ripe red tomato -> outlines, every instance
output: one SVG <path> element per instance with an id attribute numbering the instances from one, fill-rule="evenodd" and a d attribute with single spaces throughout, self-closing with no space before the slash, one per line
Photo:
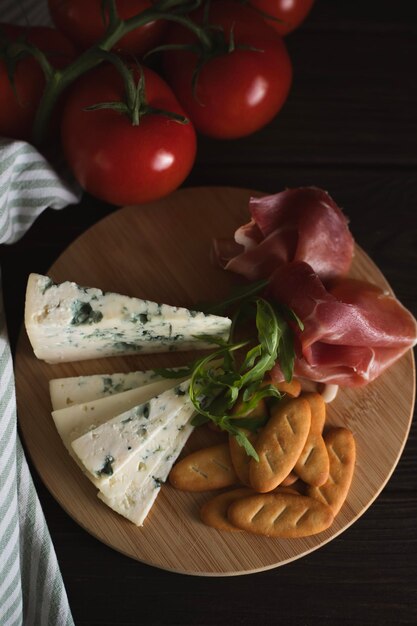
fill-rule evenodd
<path id="1" fill-rule="evenodd" d="M 280 35 L 284 36 L 296 29 L 304 21 L 314 4 L 314 0 L 250 0 L 250 4 L 265 15 L 265 19 Z M 279 21 L 272 19 L 267 19 L 266 15 L 270 15 L 275 18 L 278 18 Z"/>
<path id="2" fill-rule="evenodd" d="M 5 60 L 0 58 L 0 135 L 23 140 L 30 140 L 32 126 L 38 104 L 41 98 L 45 83 L 44 75 L 37 61 L 30 56 L 25 56 L 16 63 L 13 70 L 13 84 L 9 77 Z M 51 64 L 58 68 L 62 68 L 73 59 L 75 52 L 73 46 L 60 32 L 48 27 L 33 27 L 27 28 L 4 24 L 0 28 L 11 42 L 21 37 L 46 53 Z"/>
<path id="3" fill-rule="evenodd" d="M 76 46 L 83 50 L 94 44 L 104 35 L 106 27 L 103 22 L 102 7 L 102 0 L 48 0 L 49 9 L 54 23 Z M 141 56 L 160 42 L 167 25 L 164 21 L 158 20 L 149 23 L 127 34 L 114 46 L 115 50 L 124 54 Z M 116 4 L 119 15 L 122 19 L 128 19 L 152 6 L 152 0 L 116 0 Z"/>
<path id="4" fill-rule="evenodd" d="M 137 126 L 133 126 L 128 116 L 109 109 L 84 110 L 89 106 L 104 102 L 122 101 L 124 97 L 123 82 L 118 72 L 113 66 L 103 65 L 80 78 L 73 86 L 68 96 L 63 115 L 61 130 L 63 149 L 69 165 L 82 187 L 96 197 L 115 205 L 137 204 L 160 198 L 177 188 L 187 176 L 195 160 L 196 148 L 195 132 L 192 123 L 182 124 L 163 115 L 151 113 L 144 114 Z M 169 87 L 158 75 L 149 69 L 143 68 L 145 82 L 146 100 L 149 106 L 184 115 L 183 110 Z"/>
<path id="5" fill-rule="evenodd" d="M 225 0 L 210 5 L 209 22 L 215 27 L 223 29 L 225 39 L 228 45 L 232 35 L 235 49 L 212 57 L 203 64 L 199 72 L 194 93 L 192 83 L 198 60 L 198 54 L 187 50 L 170 50 L 164 54 L 164 72 L 180 102 L 200 133 L 216 138 L 238 138 L 252 133 L 267 124 L 279 111 L 287 98 L 292 78 L 292 65 L 282 38 L 252 9 L 229 0 Z M 195 34 L 181 26 L 174 25 L 169 32 L 166 44 L 194 44 L 197 40 Z M 194 19 L 201 24 L 202 15 L 199 11 Z"/>

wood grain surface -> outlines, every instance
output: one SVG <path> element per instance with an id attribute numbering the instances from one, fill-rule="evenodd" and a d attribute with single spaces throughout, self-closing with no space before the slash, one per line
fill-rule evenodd
<path id="1" fill-rule="evenodd" d="M 189 494 L 164 486 L 142 529 L 138 528 L 109 509 L 96 498 L 96 490 L 65 451 L 53 424 L 48 389 L 48 379 L 62 376 L 127 371 L 187 362 L 191 355 L 176 354 L 121 357 L 55 365 L 48 365 L 36 359 L 23 329 L 17 348 L 15 366 L 19 423 L 27 449 L 35 466 L 48 489 L 74 520 L 94 536 L 118 551 L 142 562 L 174 572 L 207 576 L 237 575 L 264 570 L 285 564 L 318 548 L 345 530 L 366 510 L 383 488 L 398 462 L 409 431 L 414 401 L 414 363 L 411 351 L 373 383 L 359 390 L 342 390 L 328 409 L 328 424 L 346 426 L 353 431 L 357 445 L 357 464 L 353 483 L 347 500 L 330 529 L 315 536 L 296 540 L 277 540 L 257 537 L 244 533 L 221 533 L 202 524 L 198 514 L 199 508 L 212 494 Z M 216 301 L 226 295 L 239 278 L 214 266 L 210 261 L 211 238 L 232 235 L 236 227 L 248 219 L 247 205 L 250 191 L 230 188 L 197 188 L 177 191 L 168 198 L 149 205 L 123 208 L 97 223 L 67 248 L 50 269 L 49 275 L 56 281 L 72 280 L 84 285 L 181 306 L 193 307 L 204 301 Z M 386 288 L 390 288 L 381 273 L 361 249 L 357 247 L 351 276 L 367 279 Z M 194 434 L 185 450 L 190 451 L 211 442 L 209 431 L 203 428 Z"/>
<path id="2" fill-rule="evenodd" d="M 404 305 L 417 315 L 417 86 L 413 60 L 417 57 L 415 0 L 367 0 L 361 3 L 350 0 L 316 0 L 307 21 L 285 40 L 293 63 L 294 77 L 289 98 L 278 116 L 264 130 L 237 141 L 216 141 L 199 136 L 196 162 L 185 187 L 221 185 L 253 188 L 274 194 L 287 186 L 315 185 L 327 190 L 348 216 L 355 239 L 381 270 Z M 417 622 L 417 415 L 415 409 L 410 434 L 397 467 L 377 499 L 358 520 L 337 537 L 306 557 L 255 575 L 226 577 L 183 576 L 148 566 L 113 550 L 84 530 L 63 509 L 45 487 L 29 457 L 29 463 L 62 572 L 76 626 L 282 626 L 414 626 Z M 116 209 L 86 194 L 80 203 L 60 211 L 45 210 L 22 240 L 10 246 L 0 246 L 2 285 L 11 347 L 15 352 L 22 323 L 25 287 L 29 272 L 46 273 L 59 256 L 82 232 Z"/>

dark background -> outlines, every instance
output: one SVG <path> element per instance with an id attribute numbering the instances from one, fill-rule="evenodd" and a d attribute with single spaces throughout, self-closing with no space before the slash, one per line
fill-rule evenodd
<path id="1" fill-rule="evenodd" d="M 200 141 L 197 161 L 186 186 L 215 185 L 243 186 L 271 193 L 288 186 L 315 185 L 327 189 L 350 218 L 355 239 L 376 262 L 405 306 L 417 315 L 417 23 L 414 17 L 416 0 L 318 0 L 305 24 L 286 39 L 294 67 L 294 81 L 289 99 L 278 117 L 266 128 L 247 139 L 228 142 Z M 121 555 L 95 540 L 73 522 L 57 505 L 31 468 L 55 547 L 77 626 L 178 625 L 208 626 L 269 624 L 307 625 L 417 624 L 417 433 L 415 423 L 395 473 L 377 500 L 351 528 L 316 552 L 293 563 L 268 572 L 232 578 L 201 578 L 176 575 L 148 567 Z M 0 249 L 0 254 L 10 338 L 14 349 L 22 321 L 25 284 L 29 271 L 45 273 L 59 254 L 83 231 L 114 209 L 85 196 L 80 205 L 60 211 L 46 211 L 19 243 Z"/>

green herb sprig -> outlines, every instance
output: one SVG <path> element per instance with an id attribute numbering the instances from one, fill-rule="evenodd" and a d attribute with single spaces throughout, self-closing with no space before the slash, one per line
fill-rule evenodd
<path id="1" fill-rule="evenodd" d="M 197 337 L 217 347 L 212 353 L 197 360 L 188 367 L 175 371 L 159 369 L 158 373 L 169 377 L 190 376 L 189 396 L 197 412 L 192 424 L 197 426 L 211 421 L 219 428 L 235 437 L 239 445 L 243 447 L 247 454 L 258 461 L 258 456 L 247 435 L 247 430 L 255 432 L 266 423 L 268 416 L 247 417 L 263 398 L 282 399 L 283 395 L 274 385 L 265 383 L 264 377 L 278 362 L 287 382 L 292 379 L 295 355 L 294 346 L 294 334 L 290 323 L 295 323 L 302 329 L 302 323 L 292 311 L 284 307 L 273 304 L 264 298 L 254 295 L 266 285 L 263 281 L 240 290 L 222 303 L 207 310 L 217 313 L 224 310 L 225 306 L 240 301 L 240 305 L 233 316 L 230 336 L 228 341 L 202 335 Z M 239 341 L 234 338 L 246 332 L 245 338 Z"/>
<path id="2" fill-rule="evenodd" d="M 265 424 L 268 416 L 252 418 L 246 417 L 258 404 L 261 399 L 271 397 L 281 399 L 282 395 L 274 385 L 264 383 L 265 374 L 271 370 L 278 361 L 287 381 L 291 380 L 294 362 L 294 345 L 293 332 L 285 316 L 264 298 L 256 297 L 244 301 L 234 316 L 232 327 L 232 337 L 239 331 L 239 320 L 244 319 L 246 325 L 251 313 L 254 316 L 258 343 L 249 347 L 249 340 L 238 343 L 230 343 L 219 345 L 218 350 L 198 361 L 192 371 L 189 394 L 197 412 L 194 424 L 200 424 L 211 421 L 222 430 L 231 434 L 250 456 L 258 460 L 258 455 L 247 437 L 246 430 L 256 431 Z M 241 364 L 237 365 L 236 353 L 250 347 L 241 359 Z M 239 410 L 230 415 L 230 411 L 236 404 L 239 397 Z M 212 367 L 213 362 L 222 358 L 221 366 Z"/>

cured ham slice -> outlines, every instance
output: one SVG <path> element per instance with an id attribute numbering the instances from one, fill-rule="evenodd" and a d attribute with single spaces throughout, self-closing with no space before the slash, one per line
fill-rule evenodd
<path id="1" fill-rule="evenodd" d="M 268 290 L 268 296 L 292 309 L 303 322 L 304 330 L 295 329 L 297 354 L 294 371 L 295 376 L 308 378 L 315 381 L 346 386 L 360 386 L 372 381 L 416 343 L 417 333 L 416 321 L 397 299 L 372 284 L 347 278 L 341 279 L 327 290 L 319 277 L 306 262 L 293 262 L 277 269 L 272 276 Z M 278 365 L 271 374 L 279 380 L 282 376 Z"/>
<path id="2" fill-rule="evenodd" d="M 303 261 L 310 264 L 323 282 L 348 273 L 353 256 L 354 242 L 345 216 L 327 192 L 313 187 L 288 189 L 280 193 L 260 198 L 251 198 L 249 202 L 249 211 L 252 217 L 251 221 L 237 229 L 232 240 L 215 240 L 214 245 L 214 255 L 221 266 L 244 276 L 251 281 L 269 277 L 279 265 L 293 261 Z"/>
<path id="3" fill-rule="evenodd" d="M 289 189 L 277 194 L 260 198 L 251 198 L 249 203 L 250 221 L 238 228 L 232 238 L 214 241 L 213 252 L 217 261 L 225 270 L 234 271 L 252 281 L 266 278 L 270 279 L 267 296 L 291 308 L 304 323 L 304 331 L 294 328 L 296 340 L 295 376 L 333 385 L 354 386 L 364 385 L 373 380 L 415 344 L 417 332 L 415 319 L 394 297 L 371 284 L 346 278 L 353 257 L 354 241 L 345 216 L 326 191 L 312 187 Z M 271 373 L 278 381 L 283 379 L 282 373 L 278 364 Z"/>

